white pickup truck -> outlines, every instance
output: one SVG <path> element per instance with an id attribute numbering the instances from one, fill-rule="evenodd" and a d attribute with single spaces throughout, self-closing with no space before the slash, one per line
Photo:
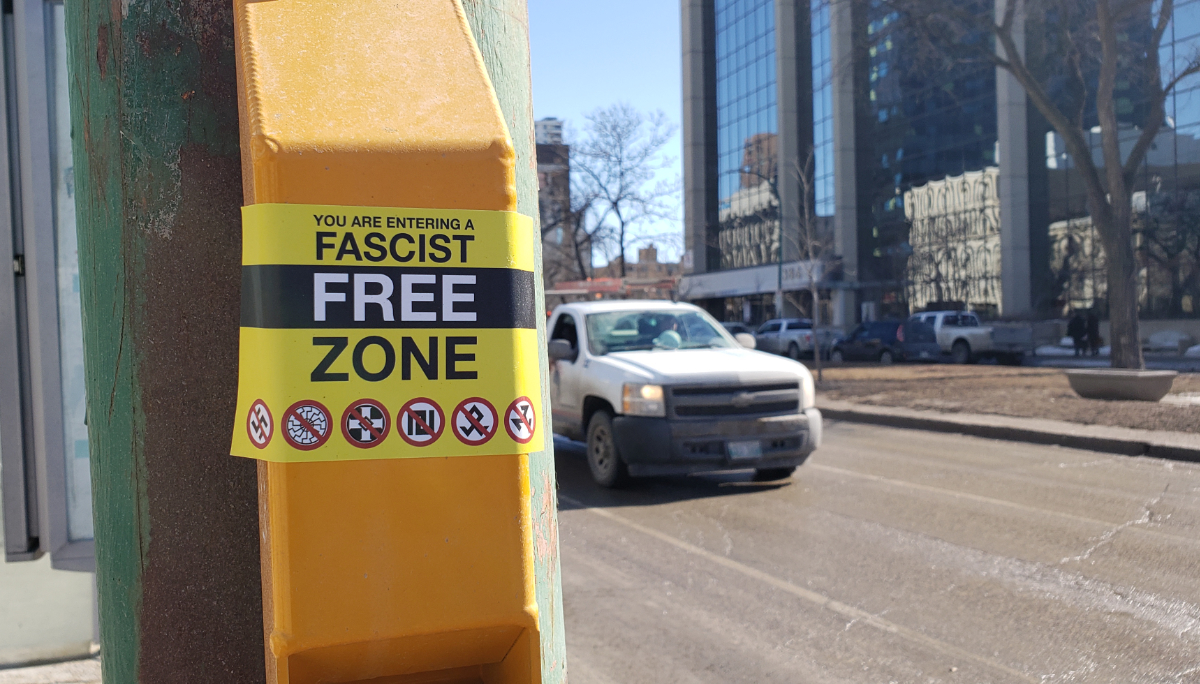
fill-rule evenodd
<path id="1" fill-rule="evenodd" d="M 692 305 L 662 301 L 629 300 L 563 304 L 555 309 L 549 322 L 550 391 L 554 432 L 587 442 L 587 459 L 594 480 L 603 487 L 618 487 L 631 476 L 678 474 L 735 469 L 754 469 L 758 480 L 786 479 L 821 444 L 822 417 L 815 407 L 812 375 L 801 363 L 745 348 L 754 339 L 737 340 L 703 310 Z"/>
<path id="2" fill-rule="evenodd" d="M 949 354 L 955 363 L 963 364 L 972 363 L 982 358 L 993 358 L 1004 364 L 1019 365 L 1024 355 L 1032 350 L 1032 331 L 1027 327 L 999 326 L 983 326 L 975 313 L 961 311 L 937 311 L 912 315 L 909 320 L 918 320 L 933 327 L 942 354 Z"/>

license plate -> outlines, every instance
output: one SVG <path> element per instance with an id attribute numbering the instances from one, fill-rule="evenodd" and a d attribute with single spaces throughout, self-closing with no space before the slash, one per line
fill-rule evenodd
<path id="1" fill-rule="evenodd" d="M 743 442 L 728 442 L 727 449 L 730 458 L 734 460 L 740 460 L 757 459 L 762 457 L 762 449 L 760 441 L 747 441 Z"/>

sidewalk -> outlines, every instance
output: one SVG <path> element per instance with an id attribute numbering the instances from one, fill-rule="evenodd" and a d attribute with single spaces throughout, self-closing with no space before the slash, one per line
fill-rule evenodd
<path id="1" fill-rule="evenodd" d="M 893 427 L 963 434 L 994 439 L 1052 445 L 1133 456 L 1147 456 L 1200 463 L 1200 434 L 1149 430 L 1097 425 L 1087 425 L 1054 420 L 965 413 L 946 413 L 897 407 L 878 406 L 818 398 L 817 406 L 825 418 Z"/>
<path id="2" fill-rule="evenodd" d="M 1076 357 L 1069 353 L 1061 355 L 1048 356 L 1044 355 L 1027 355 L 1023 360 L 1022 365 L 1028 367 L 1057 368 L 1111 368 L 1111 358 L 1107 355 L 1092 357 Z M 1146 352 L 1144 356 L 1146 370 L 1174 370 L 1184 373 L 1200 373 L 1200 358 L 1186 357 L 1176 354 L 1156 353 Z"/>
<path id="3" fill-rule="evenodd" d="M 42 666 L 10 669 L 0 669 L 0 684 L 101 684 L 101 670 L 99 657 L 81 660 Z"/>

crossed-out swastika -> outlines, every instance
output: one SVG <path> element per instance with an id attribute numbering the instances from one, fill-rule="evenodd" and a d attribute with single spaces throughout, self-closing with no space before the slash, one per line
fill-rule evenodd
<path id="1" fill-rule="evenodd" d="M 274 421 L 269 409 L 260 398 L 254 402 L 247 416 L 247 431 L 251 442 L 257 449 L 263 449 L 269 444 L 273 435 Z"/>

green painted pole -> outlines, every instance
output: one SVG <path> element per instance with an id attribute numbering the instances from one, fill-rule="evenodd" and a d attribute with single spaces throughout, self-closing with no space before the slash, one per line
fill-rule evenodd
<path id="1" fill-rule="evenodd" d="M 264 679 L 255 462 L 228 456 L 235 403 L 240 292 L 240 217 L 242 199 L 231 3 L 226 0 L 181 0 L 177 2 L 71 0 L 67 5 L 67 35 L 85 351 L 104 683 L 109 684 L 254 683 Z"/>
<path id="2" fill-rule="evenodd" d="M 177 3 L 76 1 L 67 4 L 68 56 L 73 134 L 104 673 L 105 684 L 259 682 L 264 679 L 255 464 L 227 456 L 235 400 L 240 283 L 240 207 L 242 203 L 231 4 L 223 0 L 183 0 Z M 537 219 L 537 190 L 529 67 L 527 11 L 524 0 L 465 0 L 464 4 L 518 150 L 519 210 Z M 537 590 L 542 636 L 542 682 L 566 682 L 553 451 L 551 440 L 531 460 Z M 547 386 L 543 320 L 539 320 L 543 394 Z M 545 301 L 537 273 L 539 307 Z"/>
<path id="3" fill-rule="evenodd" d="M 519 211 L 539 221 L 537 167 L 534 134 L 527 0 L 463 0 L 463 5 L 506 120 L 517 156 L 516 173 Z M 560 571 L 557 514 L 557 488 L 552 437 L 546 429 L 547 438 L 544 450 L 530 455 L 530 463 L 537 599 L 540 623 L 543 684 L 564 684 L 566 680 L 566 655 Z M 543 408 L 540 419 L 545 427 L 551 424 L 548 385 L 545 318 L 540 314 L 537 318 Z M 536 301 L 539 311 L 545 312 L 540 236 L 532 241 L 537 251 L 535 262 Z"/>

